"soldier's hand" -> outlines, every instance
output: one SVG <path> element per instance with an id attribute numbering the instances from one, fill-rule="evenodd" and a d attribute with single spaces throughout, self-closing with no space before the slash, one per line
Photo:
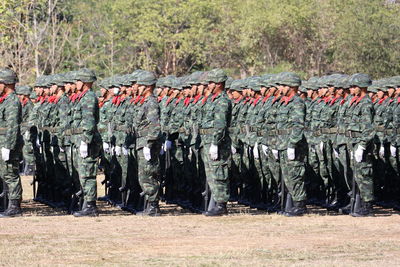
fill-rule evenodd
<path id="1" fill-rule="evenodd" d="M 2 158 L 4 161 L 8 161 L 10 156 L 10 149 L 5 148 L 1 148 L 1 152 Z"/>
<path id="2" fill-rule="evenodd" d="M 115 155 L 117 156 L 121 156 L 122 150 L 121 146 L 115 146 Z"/>
<path id="3" fill-rule="evenodd" d="M 365 148 L 360 145 L 359 145 L 356 150 L 355 149 L 354 155 L 356 162 L 360 163 L 361 161 L 362 163 L 363 156 L 365 149 Z"/>
<path id="4" fill-rule="evenodd" d="M 231 147 L 231 151 L 232 155 L 235 155 L 237 152 L 236 148 L 232 145 Z"/>
<path id="5" fill-rule="evenodd" d="M 122 151 L 123 155 L 128 156 L 129 152 L 127 148 L 123 147 L 122 146 Z"/>
<path id="6" fill-rule="evenodd" d="M 339 153 L 337 149 L 333 149 L 334 154 L 335 158 L 339 158 Z"/>
<path id="7" fill-rule="evenodd" d="M 294 160 L 295 158 L 295 148 L 287 148 L 287 153 L 289 161 L 290 160 Z"/>
<path id="8" fill-rule="evenodd" d="M 320 147 L 320 152 L 323 153 L 324 144 L 321 140 L 320 144 L 319 149 Z"/>
<path id="9" fill-rule="evenodd" d="M 209 150 L 210 158 L 213 160 L 217 160 L 218 158 L 218 146 L 213 144 L 212 143 Z"/>
<path id="10" fill-rule="evenodd" d="M 256 142 L 253 149 L 253 155 L 255 159 L 259 159 L 259 156 L 258 143 Z"/>
<path id="11" fill-rule="evenodd" d="M 384 147 L 385 146 L 381 145 L 379 150 L 379 154 L 380 158 L 382 158 L 383 159 L 385 154 L 384 151 Z"/>
<path id="12" fill-rule="evenodd" d="M 269 155 L 268 154 L 268 146 L 264 145 L 262 145 L 262 150 L 265 156 Z"/>
<path id="13" fill-rule="evenodd" d="M 271 150 L 273 155 L 276 160 L 279 160 L 279 151 L 274 149 Z"/>
<path id="14" fill-rule="evenodd" d="M 103 142 L 103 149 L 105 153 L 109 154 L 110 152 L 110 147 L 108 143 L 107 142 Z"/>
<path id="15" fill-rule="evenodd" d="M 81 141 L 79 149 L 80 155 L 83 158 L 87 158 L 88 156 L 88 146 L 85 142 Z"/>
<path id="16" fill-rule="evenodd" d="M 397 152 L 397 148 L 392 145 L 390 147 L 391 156 L 394 157 L 396 157 Z"/>
<path id="17" fill-rule="evenodd" d="M 170 150 L 172 146 L 172 142 L 170 140 L 166 140 L 164 144 L 164 151 Z"/>
<path id="18" fill-rule="evenodd" d="M 143 147 L 143 153 L 146 160 L 149 161 L 151 160 L 151 151 L 149 147 Z"/>

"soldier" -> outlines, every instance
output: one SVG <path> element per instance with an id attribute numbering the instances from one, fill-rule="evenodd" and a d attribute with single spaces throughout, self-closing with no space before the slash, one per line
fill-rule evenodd
<path id="1" fill-rule="evenodd" d="M 21 216 L 22 212 L 21 208 L 22 192 L 21 180 L 19 174 L 19 161 L 21 157 L 23 140 L 20 135 L 20 126 L 22 115 L 21 103 L 15 93 L 15 85 L 18 81 L 17 75 L 11 69 L 0 69 L 0 108 L 3 115 L 0 120 L 0 143 L 1 149 L 0 172 L 1 179 L 5 182 L 5 186 L 3 185 L 3 193 L 6 194 L 9 200 L 8 208 L 2 213 L 0 213 L 0 218 Z"/>
<path id="2" fill-rule="evenodd" d="M 153 92 L 157 80 L 154 74 L 150 72 L 144 71 L 137 76 L 138 94 L 142 99 L 137 103 L 135 120 L 135 126 L 134 130 L 136 139 L 136 147 L 139 182 L 146 200 L 148 204 L 143 212 L 136 214 L 147 216 L 160 216 L 159 199 L 159 181 L 160 171 L 159 156 L 161 145 L 161 133 L 159 107 L 157 100 L 154 96 Z"/>
<path id="3" fill-rule="evenodd" d="M 96 208 L 97 188 L 96 178 L 97 168 L 97 159 L 100 155 L 101 145 L 101 138 L 98 132 L 97 127 L 99 119 L 99 110 L 97 97 L 92 90 L 93 83 L 97 80 L 95 73 L 88 69 L 82 69 L 76 72 L 76 87 L 78 94 L 72 110 L 73 121 L 70 129 L 74 155 L 73 156 L 73 165 L 78 174 L 85 203 L 81 211 L 73 212 L 74 217 L 91 216 L 98 216 L 97 206 Z"/>
<path id="4" fill-rule="evenodd" d="M 373 117 L 374 113 L 373 104 L 368 94 L 367 89 L 371 84 L 371 78 L 366 74 L 354 74 L 349 78 L 350 89 L 353 95 L 357 97 L 352 103 L 353 108 L 348 129 L 353 156 L 354 161 L 352 166 L 353 170 L 353 194 L 354 203 L 351 215 L 355 217 L 362 217 L 372 215 L 372 201 L 374 200 L 373 191 L 372 165 L 373 139 L 374 135 L 373 122 Z"/>
<path id="5" fill-rule="evenodd" d="M 202 152 L 202 158 L 204 161 L 207 180 L 213 198 L 217 204 L 205 213 L 206 216 L 217 216 L 224 215 L 228 213 L 226 205 L 229 199 L 228 164 L 230 160 L 231 148 L 231 143 L 228 131 L 232 108 L 231 103 L 225 91 L 225 83 L 227 77 L 224 71 L 220 69 L 214 69 L 208 73 L 206 80 L 209 82 L 208 89 L 211 94 L 203 107 L 203 112 L 201 124 L 199 131 L 203 147 Z"/>
<path id="6" fill-rule="evenodd" d="M 284 216 L 302 216 L 306 211 L 306 194 L 304 182 L 306 147 L 304 132 L 306 109 L 304 102 L 298 95 L 298 89 L 301 84 L 300 78 L 295 73 L 285 72 L 279 75 L 279 88 L 283 97 L 277 115 L 277 123 L 278 143 L 279 159 L 281 167 L 283 181 L 288 194 L 287 198 L 293 198 L 293 207 L 289 207 L 289 205 L 285 205 Z"/>
<path id="7" fill-rule="evenodd" d="M 21 102 L 22 108 L 22 113 L 21 132 L 23 139 L 24 143 L 23 150 L 23 156 L 24 164 L 23 173 L 26 175 L 31 175 L 34 170 L 35 159 L 34 161 L 33 147 L 31 135 L 30 131 L 29 118 L 30 114 L 32 111 L 34 105 L 30 98 L 32 92 L 32 88 L 26 85 L 24 86 L 16 86 L 16 93 Z"/>

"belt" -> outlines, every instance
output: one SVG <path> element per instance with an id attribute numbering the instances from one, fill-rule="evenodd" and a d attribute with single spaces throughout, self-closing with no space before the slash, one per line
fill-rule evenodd
<path id="1" fill-rule="evenodd" d="M 127 132 L 130 131 L 130 128 L 129 128 L 124 125 L 118 125 L 120 126 L 116 126 L 115 129 L 117 131 Z"/>
<path id="2" fill-rule="evenodd" d="M 346 134 L 346 130 L 344 129 L 338 129 L 337 133 L 340 134 Z"/>
<path id="3" fill-rule="evenodd" d="M 47 132 L 53 133 L 57 132 L 57 128 L 55 127 L 43 127 L 39 130 L 44 131 L 49 131 Z"/>
<path id="4" fill-rule="evenodd" d="M 135 133 L 135 137 L 138 138 L 144 137 L 148 135 L 149 131 L 143 130 L 141 131 L 136 131 Z"/>
<path id="5" fill-rule="evenodd" d="M 0 128 L 0 135 L 5 135 L 7 132 L 7 128 Z"/>
<path id="6" fill-rule="evenodd" d="M 83 132 L 83 128 L 71 128 L 73 129 L 69 129 L 65 130 L 64 135 L 68 135 L 66 136 L 73 135 L 82 134 Z"/>
<path id="7" fill-rule="evenodd" d="M 282 130 L 275 130 L 277 131 L 277 135 L 287 135 L 291 133 L 291 129 L 284 129 Z"/>
<path id="8" fill-rule="evenodd" d="M 385 132 L 385 127 L 383 126 L 376 126 L 375 129 L 377 132 Z"/>
<path id="9" fill-rule="evenodd" d="M 358 138 L 363 136 L 361 132 L 349 131 L 347 131 L 345 135 L 347 137 L 354 138 Z"/>
<path id="10" fill-rule="evenodd" d="M 270 130 L 266 132 L 268 133 L 268 136 L 277 136 L 278 134 L 277 130 Z"/>
<path id="11" fill-rule="evenodd" d="M 199 133 L 205 135 L 213 134 L 214 133 L 214 129 L 213 128 L 210 128 L 206 129 L 199 129 Z"/>
<path id="12" fill-rule="evenodd" d="M 257 132 L 258 131 L 258 127 L 256 127 L 250 126 L 249 128 L 251 132 Z"/>
<path id="13" fill-rule="evenodd" d="M 332 127 L 334 128 L 324 128 L 320 129 L 322 134 L 336 134 L 338 129 L 337 127 Z"/>
<path id="14" fill-rule="evenodd" d="M 264 136 L 265 131 L 261 130 L 260 130 L 258 131 L 257 132 L 257 136 L 260 137 Z"/>

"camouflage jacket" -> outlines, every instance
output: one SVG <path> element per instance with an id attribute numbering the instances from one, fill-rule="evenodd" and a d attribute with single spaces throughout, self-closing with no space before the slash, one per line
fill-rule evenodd
<path id="1" fill-rule="evenodd" d="M 20 102 L 14 91 L 6 96 L 0 97 L 0 115 L 1 113 L 0 122 L 0 147 L 9 149 L 12 151 L 16 151 L 21 146 L 22 140 L 20 134 L 20 125 L 22 118 L 22 107 Z"/>
<path id="2" fill-rule="evenodd" d="M 306 108 L 303 100 L 297 95 L 293 95 L 291 98 L 285 97 L 281 99 L 281 104 L 277 113 L 277 123 L 276 128 L 278 132 L 278 142 L 277 146 L 278 150 L 285 150 L 288 148 L 299 148 L 302 144 L 303 146 L 305 141 L 304 134 L 304 129 L 306 112 Z"/>

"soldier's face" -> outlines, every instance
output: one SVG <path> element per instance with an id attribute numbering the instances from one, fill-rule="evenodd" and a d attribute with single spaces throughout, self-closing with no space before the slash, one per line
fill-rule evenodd
<path id="1" fill-rule="evenodd" d="M 156 88 L 155 93 L 156 96 L 159 96 L 161 94 L 162 90 L 161 88 Z"/>
<path id="2" fill-rule="evenodd" d="M 209 92 L 213 92 L 216 86 L 216 83 L 214 82 L 209 82 L 208 87 L 208 89 L 211 91 Z"/>
<path id="3" fill-rule="evenodd" d="M 281 90 L 281 94 L 284 96 L 287 96 L 289 94 L 290 88 L 289 86 L 282 86 Z"/>
<path id="4" fill-rule="evenodd" d="M 235 91 L 235 90 L 231 92 L 232 96 L 233 99 L 237 99 L 241 97 L 241 93 L 237 91 Z"/>
<path id="5" fill-rule="evenodd" d="M 197 89 L 197 85 L 192 85 L 191 91 L 191 95 L 193 96 L 196 95 Z"/>
<path id="6" fill-rule="evenodd" d="M 308 98 L 312 98 L 312 95 L 314 91 L 309 89 L 308 91 L 307 89 L 307 96 Z"/>
<path id="7" fill-rule="evenodd" d="M 138 94 L 142 96 L 146 88 L 146 86 L 144 85 L 139 85 L 138 88 Z"/>
<path id="8" fill-rule="evenodd" d="M 52 85 L 50 88 L 50 94 L 52 94 L 52 95 L 56 93 L 58 86 L 56 85 Z"/>
<path id="9" fill-rule="evenodd" d="M 260 92 L 262 96 L 264 96 L 266 92 L 266 87 L 261 87 L 261 88 Z"/>
<path id="10" fill-rule="evenodd" d="M 268 93 L 270 95 L 274 95 L 276 93 L 277 89 L 276 87 L 270 87 Z"/>
<path id="11" fill-rule="evenodd" d="M 43 91 L 43 92 L 45 96 L 49 96 L 50 94 L 50 89 L 49 88 L 45 88 Z"/>
<path id="12" fill-rule="evenodd" d="M 205 86 L 202 84 L 201 84 L 197 86 L 197 94 L 199 95 L 203 95 Z"/>
<path id="13" fill-rule="evenodd" d="M 76 89 L 79 91 L 81 91 L 83 87 L 83 83 L 84 84 L 82 81 L 78 81 L 74 84 L 76 84 Z"/>
<path id="14" fill-rule="evenodd" d="M 5 89 L 5 84 L 1 83 L 0 84 L 0 94 L 3 94 Z"/>
<path id="15" fill-rule="evenodd" d="M 361 94 L 361 88 L 359 87 L 354 87 L 354 93 L 357 97 L 358 96 Z"/>
<path id="16" fill-rule="evenodd" d="M 388 88 L 387 93 L 388 97 L 392 97 L 395 91 L 395 89 L 393 88 Z"/>
<path id="17" fill-rule="evenodd" d="M 328 88 L 328 92 L 330 95 L 334 95 L 335 91 L 335 87 L 330 87 Z"/>
<path id="18" fill-rule="evenodd" d="M 400 88 L 396 88 L 395 92 L 397 96 L 398 95 L 400 94 Z"/>
<path id="19" fill-rule="evenodd" d="M 376 94 L 379 99 L 382 99 L 384 96 L 384 92 L 382 91 L 378 91 Z"/>

